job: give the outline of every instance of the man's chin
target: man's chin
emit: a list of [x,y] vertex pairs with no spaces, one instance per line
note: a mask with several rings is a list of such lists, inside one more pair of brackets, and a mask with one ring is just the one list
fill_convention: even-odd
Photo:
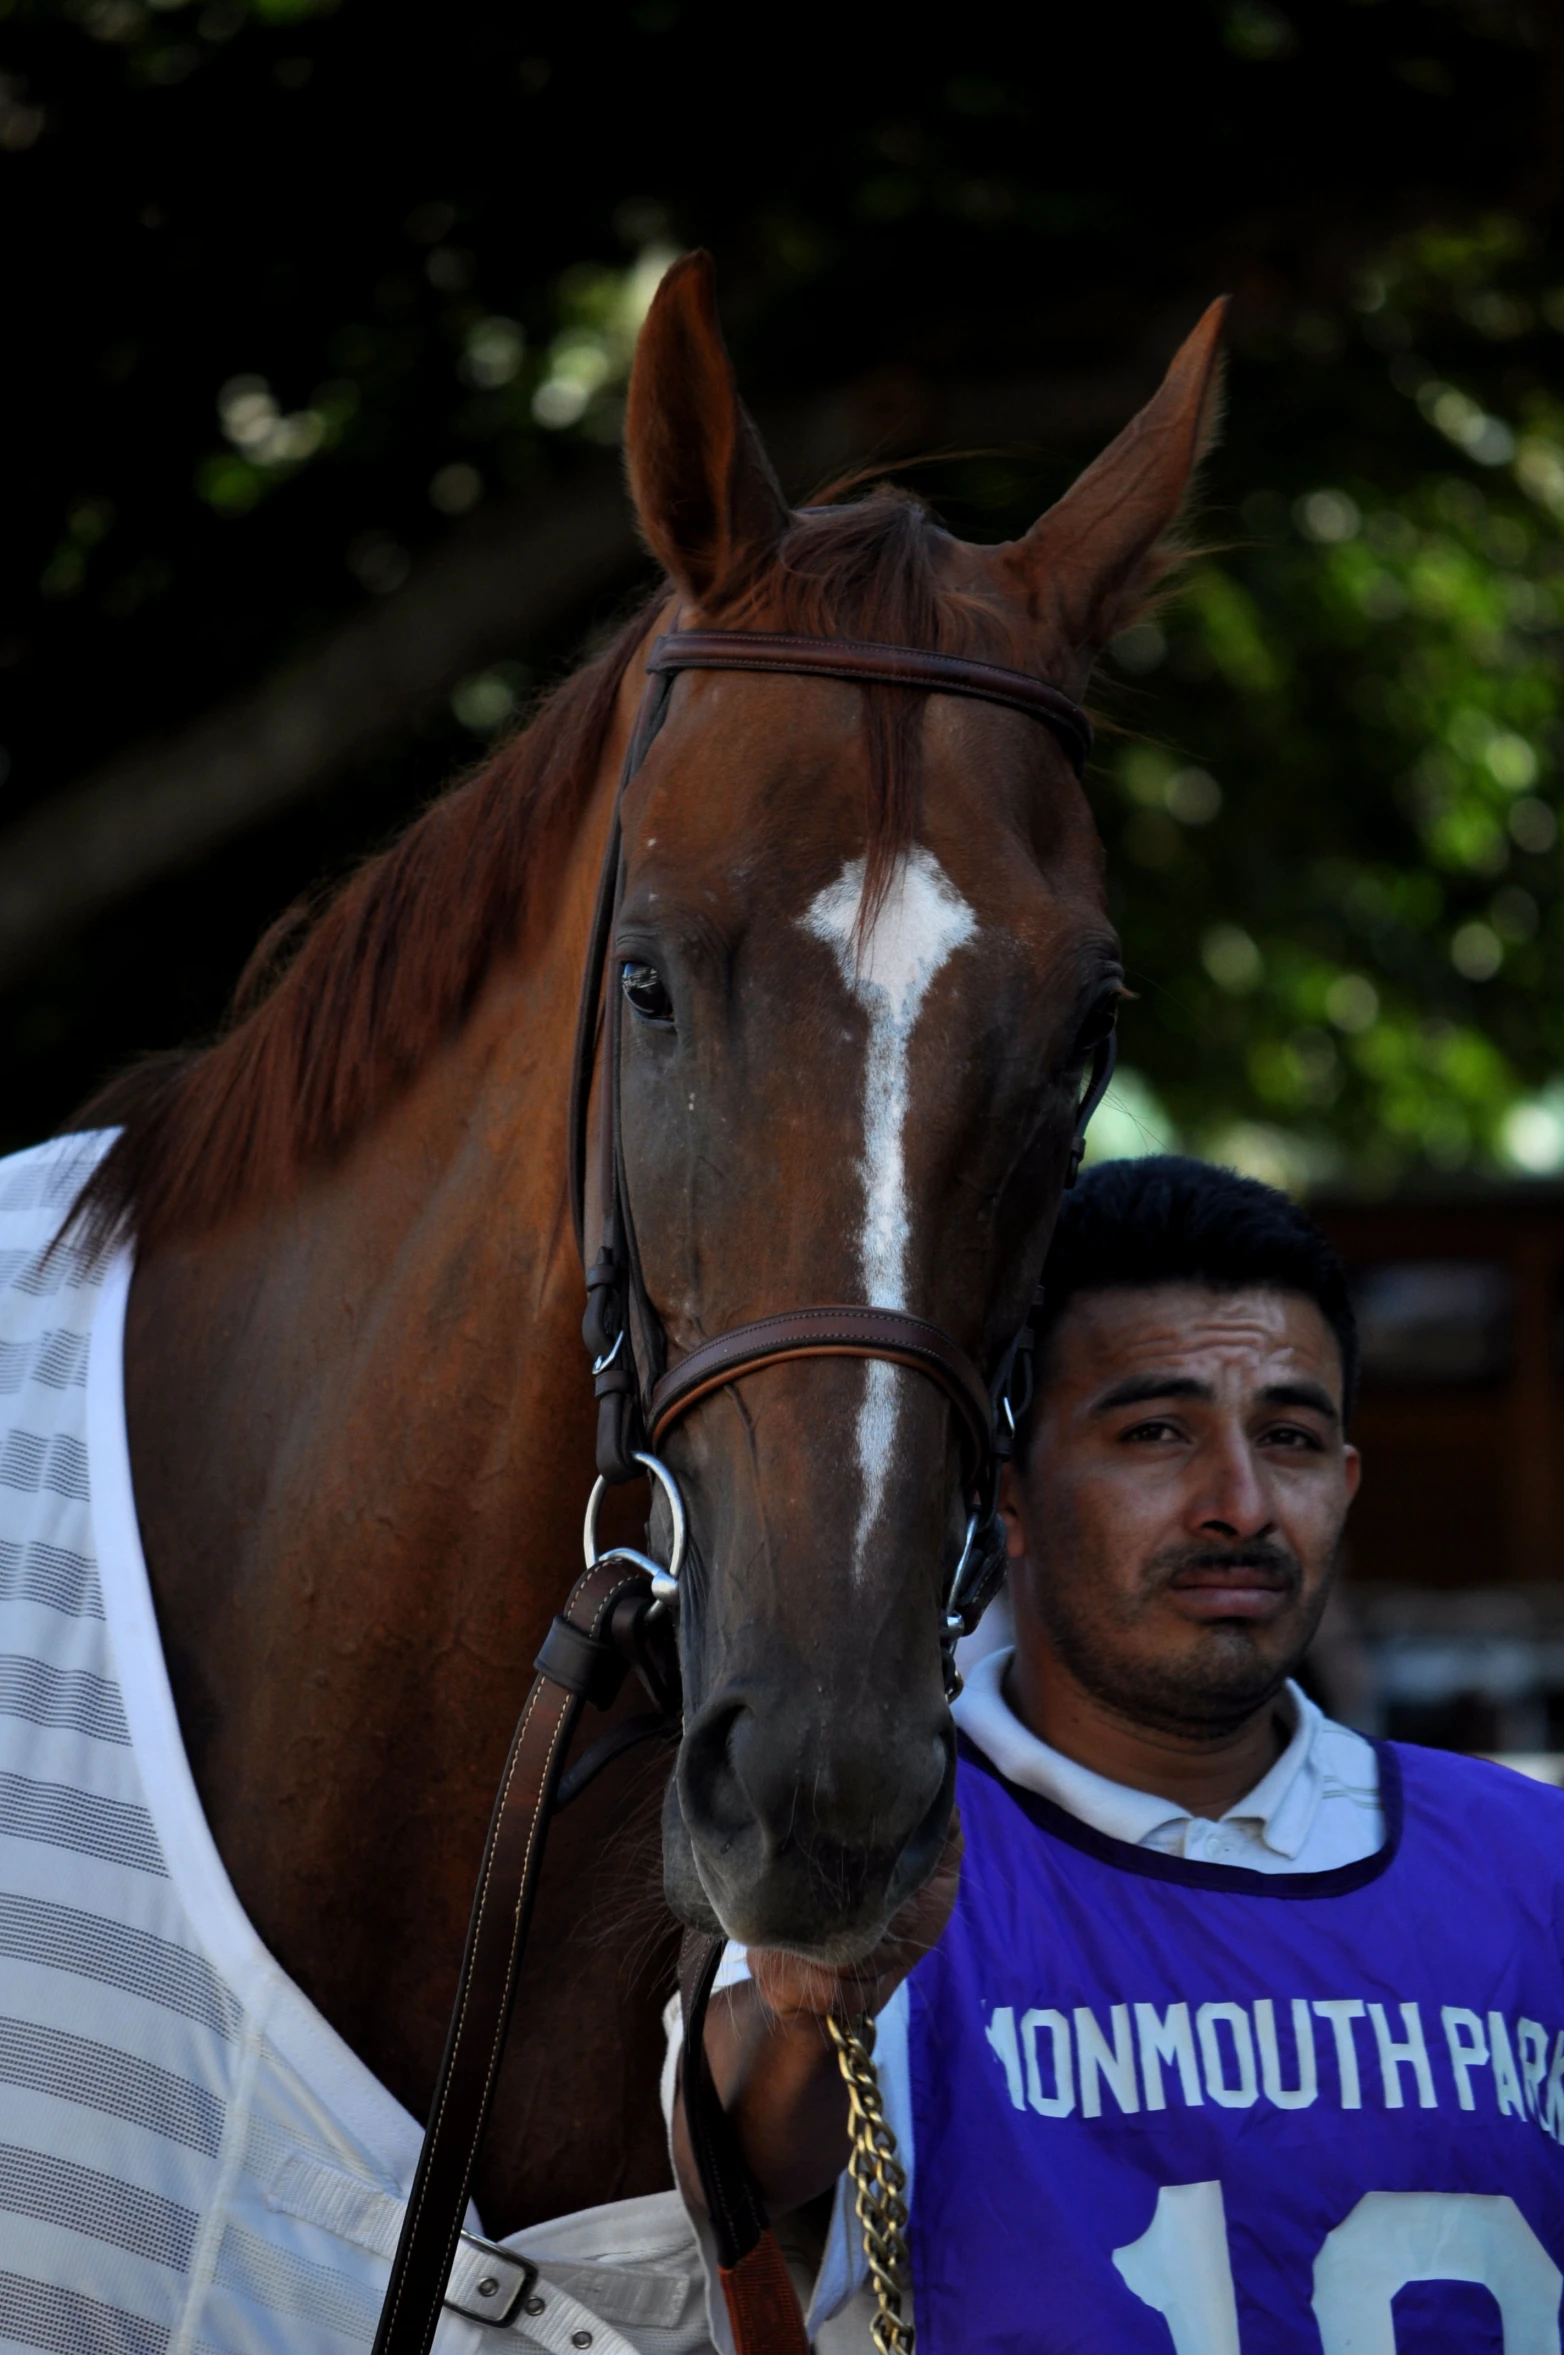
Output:
[[1149,1665],[1140,1676],[1124,1680],[1115,1703],[1122,1712],[1148,1728],[1214,1738],[1234,1733],[1276,1699],[1299,1663],[1290,1653],[1280,1661],[1242,1640],[1248,1629],[1219,1621],[1217,1630],[1232,1633],[1221,1658],[1206,1656],[1181,1673],[1162,1664]]
[[1185,1739],[1218,1740],[1230,1737],[1274,1701],[1305,1656],[1324,1601],[1309,1609],[1295,1589],[1259,1588],[1251,1582],[1237,1591],[1266,1605],[1264,1613],[1179,1608],[1197,1596],[1207,1606],[1228,1590],[1214,1587],[1162,1588],[1132,1628],[1123,1625],[1098,1637],[1055,1614],[1047,1630],[1062,1664],[1089,1694],[1131,1725]]
[[1139,1727],[1180,1736],[1217,1740],[1235,1732],[1276,1699],[1301,1662],[1303,1651],[1293,1630],[1285,1641],[1276,1626],[1236,1616],[1214,1616],[1200,1621],[1181,1615],[1153,1653],[1136,1658],[1072,1663],[1076,1674],[1098,1699]]

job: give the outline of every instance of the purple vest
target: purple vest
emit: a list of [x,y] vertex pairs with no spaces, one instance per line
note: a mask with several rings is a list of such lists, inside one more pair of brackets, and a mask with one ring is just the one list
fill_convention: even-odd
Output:
[[1387,1841],[1377,1856],[1332,1872],[1279,1876],[1168,1857],[1113,1841],[1006,1781],[963,1740],[959,1785],[967,1848],[957,1908],[943,1940],[910,1978],[909,2055],[915,2155],[912,2242],[919,2355],[1500,2355],[1558,2355],[1564,2255],[1564,1796],[1479,1761],[1398,1745],[1378,1746]]

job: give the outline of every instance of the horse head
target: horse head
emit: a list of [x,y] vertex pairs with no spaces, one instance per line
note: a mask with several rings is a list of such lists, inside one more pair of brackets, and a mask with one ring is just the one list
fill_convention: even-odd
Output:
[[[693,670],[680,676],[622,803],[624,879],[606,967],[617,1009],[617,1147],[638,1275],[671,1363],[747,1321],[827,1302],[900,1309],[932,1321],[990,1376],[1026,1319],[1065,1178],[1082,1089],[1122,989],[1117,944],[1105,911],[1103,853],[1081,785],[1057,736],[1023,712],[957,695],[839,679]],[[849,1355],[776,1359],[708,1390],[681,1416],[662,1449],[689,1505],[690,1547],[679,1598],[686,1729],[665,1813],[665,1884],[678,1914],[744,1941],[847,1958],[865,1949],[934,1867],[949,1827],[955,1751],[941,1652],[942,1607],[970,1512],[967,1438],[947,1392],[914,1365]],[[1003,664],[1080,697],[1096,654],[1142,605],[1213,423],[1221,305],[1206,312],[1149,405],[1022,539],[989,548],[958,542],[915,502],[889,495],[790,511],[736,390],[703,255],[669,272],[642,331],[627,410],[629,475],[643,534],[672,585],[659,627],[791,633],[896,645]]]

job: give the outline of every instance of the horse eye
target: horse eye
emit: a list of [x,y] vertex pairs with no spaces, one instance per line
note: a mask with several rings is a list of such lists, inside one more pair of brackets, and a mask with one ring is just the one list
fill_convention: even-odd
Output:
[[1083,1024],[1076,1041],[1071,1058],[1073,1064],[1083,1064],[1090,1061],[1115,1028],[1118,1005],[1118,994],[1117,990],[1097,1001]]
[[621,985],[626,999],[634,1011],[644,1020],[671,1026],[674,1018],[671,998],[657,970],[648,963],[627,960],[621,968]]

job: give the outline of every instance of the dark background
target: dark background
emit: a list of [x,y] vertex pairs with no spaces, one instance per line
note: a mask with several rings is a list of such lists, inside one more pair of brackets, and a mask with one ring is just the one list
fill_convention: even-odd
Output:
[[0,1146],[43,1134],[128,1054],[210,1033],[253,938],[287,903],[383,841],[621,611],[646,578],[617,487],[619,402],[635,318],[669,253],[709,245],[744,386],[797,494],[863,457],[960,450],[912,476],[973,537],[1019,529],[1126,418],[1211,295],[1234,295],[1229,434],[1209,476],[1205,556],[1180,601],[1103,666],[1101,705],[1128,732],[1107,739],[1094,780],[1135,985],[1116,1117],[1269,1172],[1382,1186],[1410,1172],[1564,1162],[1562,905],[1556,815],[1564,555],[1564,258],[1558,235],[1564,60],[1557,10],[1470,0],[945,12],[934,43],[875,12],[793,10],[775,33],[694,0],[548,13],[452,0],[436,12],[303,0],[0,0],[0,132],[9,478],[0,651]]

